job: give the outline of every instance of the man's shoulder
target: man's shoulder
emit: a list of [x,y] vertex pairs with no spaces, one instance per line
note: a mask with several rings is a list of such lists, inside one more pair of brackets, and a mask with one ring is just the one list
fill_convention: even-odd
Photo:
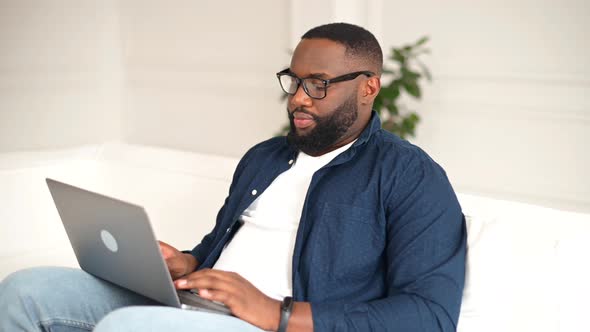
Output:
[[378,164],[381,169],[391,176],[385,178],[392,180],[396,179],[400,181],[392,181],[397,185],[391,187],[396,193],[397,197],[405,197],[403,193],[410,195],[415,188],[421,187],[425,197],[429,195],[445,195],[452,194],[447,197],[454,197],[454,193],[446,172],[443,167],[439,164],[426,152],[420,147],[412,143],[384,130],[379,130],[371,141],[369,145],[377,151],[377,156],[373,156],[371,159],[380,161]]
[[424,162],[434,162],[430,156],[420,147],[398,136],[383,129],[376,131],[369,143],[369,148],[375,150],[380,156],[381,160],[389,160],[394,159],[398,161],[407,160],[405,161]]

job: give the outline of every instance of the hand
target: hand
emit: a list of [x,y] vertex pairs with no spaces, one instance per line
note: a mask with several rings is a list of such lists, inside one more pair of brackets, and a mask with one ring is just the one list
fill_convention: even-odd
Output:
[[183,253],[178,250],[170,245],[161,241],[157,241],[159,242],[160,249],[164,258],[171,276],[173,280],[181,277],[195,270],[198,264],[196,260],[192,255]]
[[280,317],[280,302],[269,297],[264,294],[245,279],[236,273],[209,269],[203,269],[175,281],[175,285],[177,289],[198,289],[201,297],[211,300],[220,302],[226,305],[232,312],[237,317],[267,331],[277,331]]

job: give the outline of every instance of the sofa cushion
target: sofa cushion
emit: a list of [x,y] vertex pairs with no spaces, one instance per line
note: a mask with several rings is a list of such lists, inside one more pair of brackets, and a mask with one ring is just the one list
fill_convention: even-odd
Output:
[[106,144],[99,146],[91,146],[55,151],[33,152],[22,152],[0,155],[0,199],[3,203],[0,209],[0,240],[3,245],[0,249],[0,279],[12,271],[31,266],[44,265],[78,266],[76,260],[45,182],[47,177],[137,204],[145,207],[157,237],[182,249],[192,249],[214,225],[216,215],[227,194],[233,171],[238,159],[226,157],[185,152],[159,148],[121,144]]
[[[583,326],[582,315],[571,317],[572,308],[584,308],[583,299],[589,296],[588,288],[579,283],[572,285],[564,276],[587,277],[588,264],[579,261],[580,253],[590,251],[590,243],[576,240],[572,235],[590,236],[590,215],[557,210],[521,203],[463,194],[458,195],[467,218],[468,234],[468,252],[466,285],[459,325],[459,331],[555,331],[565,324],[573,326]],[[577,289],[577,297],[570,296],[566,298],[562,288],[565,283]],[[577,265],[571,260],[577,256]],[[573,294],[571,289],[567,294]]]
[[[0,155],[0,240],[3,245],[0,249],[0,278],[11,272],[28,266],[45,265],[78,266],[44,181],[46,176],[144,206],[150,218],[157,237],[183,249],[190,249],[214,224],[216,214],[226,196],[237,159],[127,144],[107,144],[52,152],[34,152]],[[468,234],[468,250],[466,284],[458,331],[577,331],[586,326],[586,298],[590,298],[590,267],[586,255],[590,248],[590,215],[563,211],[515,202],[498,200],[474,195],[458,194],[466,218]]]

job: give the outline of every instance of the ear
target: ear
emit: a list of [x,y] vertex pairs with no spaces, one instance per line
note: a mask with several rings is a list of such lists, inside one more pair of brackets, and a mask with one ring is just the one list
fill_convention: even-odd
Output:
[[362,105],[371,104],[373,103],[373,101],[378,94],[380,90],[381,86],[380,77],[378,76],[372,76],[367,79],[362,86],[360,93],[359,100]]

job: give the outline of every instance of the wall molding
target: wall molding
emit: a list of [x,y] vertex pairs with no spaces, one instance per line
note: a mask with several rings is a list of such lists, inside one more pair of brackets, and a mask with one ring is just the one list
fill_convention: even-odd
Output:
[[558,75],[545,73],[539,74],[520,72],[522,73],[509,72],[499,73],[497,72],[493,73],[481,71],[479,72],[472,72],[468,74],[465,73],[460,75],[442,72],[432,74],[435,81],[460,81],[469,83],[474,82],[486,82],[507,83],[505,82],[516,83],[527,83],[553,85],[557,85],[570,86],[574,85],[590,87],[590,73],[586,74]]
[[519,118],[524,118],[531,121],[546,121],[569,122],[577,123],[582,122],[590,124],[590,110],[584,108],[568,107],[563,107],[557,112],[553,109],[534,106],[526,106],[514,104],[506,104],[479,102],[473,102],[457,100],[438,100],[430,99],[414,108],[425,117],[441,117],[456,116],[464,118],[467,115],[477,117],[492,115],[499,116],[507,116]]
[[[171,70],[163,69],[133,69],[128,71],[126,75],[126,83],[129,88],[134,89],[156,89],[164,91],[193,91],[196,89],[203,89],[207,91],[217,90],[228,91],[225,89],[235,89],[239,91],[258,89],[269,89],[270,86],[276,86],[276,93],[278,97],[281,91],[275,73],[281,69],[272,69],[267,68],[268,75],[262,75],[256,69],[250,70],[244,70],[237,72],[228,72],[221,70],[202,70],[194,68],[188,68],[184,70]],[[219,77],[225,77],[221,83]]]

